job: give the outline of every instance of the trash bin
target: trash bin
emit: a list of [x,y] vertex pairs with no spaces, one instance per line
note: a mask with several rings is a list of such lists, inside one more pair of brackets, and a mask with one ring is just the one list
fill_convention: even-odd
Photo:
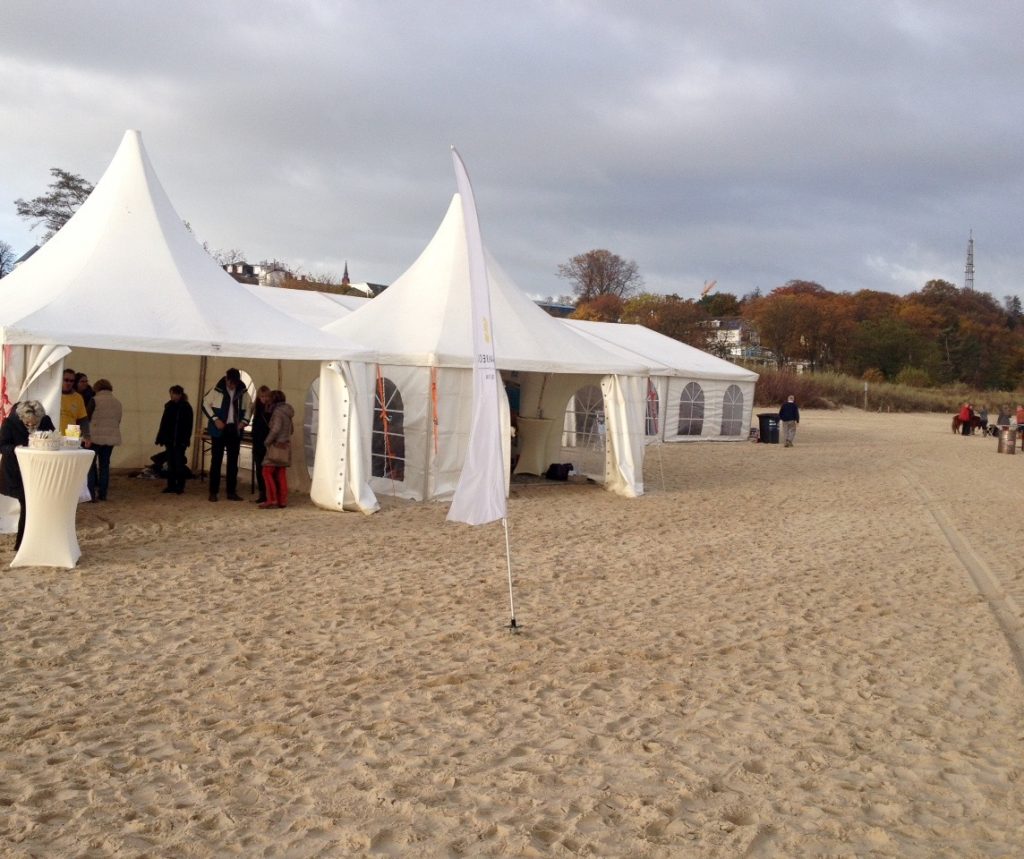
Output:
[[997,452],[1011,455],[1015,454],[1016,440],[1016,430],[1009,427],[1000,427],[999,430]]
[[779,432],[780,426],[778,413],[760,413],[757,415],[759,423],[759,441],[763,443],[779,444]]

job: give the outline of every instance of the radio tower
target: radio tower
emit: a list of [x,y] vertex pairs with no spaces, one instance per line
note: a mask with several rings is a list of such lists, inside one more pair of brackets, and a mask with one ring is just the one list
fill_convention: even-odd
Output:
[[969,236],[969,241],[967,246],[967,250],[965,272],[965,279],[964,286],[966,290],[974,290],[974,253],[973,230],[971,230]]

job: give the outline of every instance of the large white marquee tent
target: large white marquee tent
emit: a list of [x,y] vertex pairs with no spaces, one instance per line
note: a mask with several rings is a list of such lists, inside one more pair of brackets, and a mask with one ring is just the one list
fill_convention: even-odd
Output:
[[[108,378],[125,409],[122,431],[125,443],[115,450],[113,465],[137,466],[148,461],[169,386],[183,384],[197,412],[201,395],[233,364],[255,381],[283,390],[292,402],[301,403],[323,360],[376,360],[375,354],[299,321],[269,305],[231,278],[198,244],[172,206],[150,162],[138,131],[127,131],[109,167],[86,202],[61,230],[24,264],[0,282],[0,336],[4,409],[23,397],[40,399],[52,415],[59,409],[60,373],[65,364],[89,373],[91,379]],[[299,489],[309,486],[300,449],[295,471]]]
[[[350,315],[329,324],[323,329],[343,339],[357,339],[371,346],[379,354],[379,364],[351,385],[327,368],[320,379],[320,427],[312,492],[315,502],[333,507],[340,490],[332,470],[340,456],[360,457],[352,445],[368,444],[369,483],[375,493],[419,500],[448,497],[454,491],[467,449],[471,403],[473,355],[467,244],[462,199],[456,194],[437,232],[419,258],[386,291]],[[542,311],[487,257],[495,357],[506,388],[514,392],[517,432],[514,450],[507,451],[506,462],[518,456],[517,472],[540,474],[550,463],[563,461],[565,405],[581,386],[597,385],[603,394],[607,444],[598,477],[611,490],[627,496],[642,495],[643,419],[647,365],[637,358],[620,356],[579,335]],[[325,424],[325,412],[359,415],[359,433]],[[347,505],[365,508],[366,501],[348,497]]]

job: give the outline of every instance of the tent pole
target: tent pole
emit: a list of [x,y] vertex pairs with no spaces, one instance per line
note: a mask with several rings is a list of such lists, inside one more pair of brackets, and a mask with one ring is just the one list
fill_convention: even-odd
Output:
[[197,404],[194,408],[195,423],[193,443],[191,469],[194,475],[198,473],[201,454],[203,417],[203,399],[205,392],[207,365],[208,358],[204,355],[200,357],[198,388],[198,399]]
[[513,633],[518,633],[519,629],[516,622],[513,592],[512,575],[511,557],[508,524],[507,518],[502,518],[505,540],[509,590],[511,619],[508,629]]

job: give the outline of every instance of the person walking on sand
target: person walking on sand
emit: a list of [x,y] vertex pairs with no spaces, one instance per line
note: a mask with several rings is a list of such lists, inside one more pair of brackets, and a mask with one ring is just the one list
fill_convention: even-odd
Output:
[[799,409],[795,401],[795,395],[789,395],[786,402],[781,406],[779,414],[779,419],[783,426],[784,442],[784,447],[792,447],[795,439],[796,429],[800,419],[799,414]]
[[286,508],[288,496],[287,469],[290,465],[294,410],[286,401],[285,394],[279,390],[275,390],[270,393],[273,407],[269,422],[269,430],[265,441],[266,451],[263,463],[263,472],[266,489],[266,500],[258,505],[261,509]]

